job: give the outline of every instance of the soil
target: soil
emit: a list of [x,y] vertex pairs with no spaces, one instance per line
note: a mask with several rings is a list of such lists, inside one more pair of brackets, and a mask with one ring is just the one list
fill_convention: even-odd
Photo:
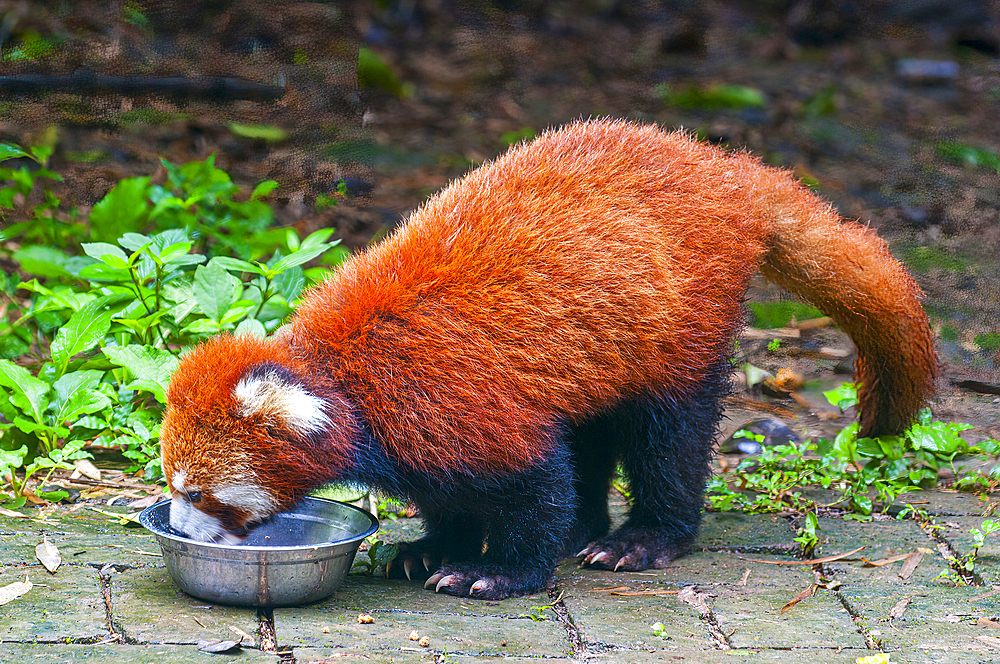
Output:
[[[135,94],[114,85],[72,89],[55,77],[38,92],[0,86],[0,141],[54,146],[49,167],[66,178],[58,188],[66,203],[86,211],[123,176],[164,174],[160,159],[179,163],[212,155],[248,193],[257,182],[271,178],[282,185],[274,197],[280,223],[305,232],[330,225],[352,250],[378,240],[435,190],[519,140],[578,117],[612,116],[687,128],[709,141],[752,152],[808,181],[844,214],[874,227],[907,265],[926,294],[944,366],[939,395],[931,405],[937,418],[973,423],[969,438],[1000,437],[1000,398],[987,391],[1000,385],[1000,186],[1000,4],[855,0],[657,3],[610,0],[405,1],[336,3],[162,0],[122,3],[0,0],[0,76],[91,74],[153,81],[229,76],[270,87],[276,100],[196,88]],[[767,351],[766,342],[745,341],[739,359],[772,371],[788,366],[823,384],[835,381],[838,360],[804,358],[819,348],[850,349],[840,332],[822,327]],[[825,431],[847,421],[785,400],[799,431]],[[727,108],[709,94],[719,85],[738,85],[758,103]],[[339,206],[316,211],[316,196],[335,193],[340,180],[346,180],[350,197]],[[279,140],[247,134],[240,126],[280,128]],[[362,71],[363,88],[357,88],[359,47],[377,64]],[[751,291],[752,299],[783,297],[762,282]],[[35,202],[27,199],[4,221],[18,221]]]

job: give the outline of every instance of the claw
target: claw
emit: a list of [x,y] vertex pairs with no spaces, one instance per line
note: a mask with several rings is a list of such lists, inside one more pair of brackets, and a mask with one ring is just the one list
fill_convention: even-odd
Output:
[[574,556],[578,558],[587,555],[590,551],[591,547],[592,546],[588,545],[585,547],[579,552]]
[[440,579],[437,583],[435,587],[435,592],[440,592],[440,588],[450,585],[451,582],[455,580],[455,575],[447,575]]
[[618,571],[619,569],[625,565],[627,557],[623,557],[619,559],[614,568],[614,571]]
[[435,586],[444,576],[442,573],[438,572],[429,577],[425,583],[423,588],[428,589]]
[[472,596],[476,593],[489,589],[491,585],[490,580],[483,578],[475,582],[471,587],[469,592],[469,596]]
[[412,559],[408,558],[403,561],[403,566],[404,572],[408,580],[408,581],[412,581],[411,571],[413,563]]
[[431,558],[427,555],[425,554],[422,558],[422,559],[423,564],[425,568],[429,573],[432,562]]
[[607,559],[608,555],[606,551],[601,551],[597,553],[593,557],[586,561],[591,564],[595,564],[603,561]]

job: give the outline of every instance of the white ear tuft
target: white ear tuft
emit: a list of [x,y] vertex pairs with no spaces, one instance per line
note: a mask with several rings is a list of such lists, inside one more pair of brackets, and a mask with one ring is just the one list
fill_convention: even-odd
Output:
[[288,381],[276,371],[270,371],[257,375],[246,376],[237,383],[232,393],[240,404],[243,417],[258,413],[269,414],[278,418],[291,428],[303,434],[313,433],[322,430],[329,420],[323,409],[323,400],[307,391],[303,386]]

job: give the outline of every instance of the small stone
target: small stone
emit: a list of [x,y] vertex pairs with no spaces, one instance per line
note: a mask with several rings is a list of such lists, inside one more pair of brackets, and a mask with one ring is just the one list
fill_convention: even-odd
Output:
[[375,622],[374,618],[369,614],[358,614],[358,624],[371,624]]
[[418,644],[419,646],[424,647],[429,647],[430,643],[430,639],[426,636],[424,636],[419,639]]
[[414,641],[416,641],[420,639],[418,632],[414,630],[410,632],[409,636],[409,640]]

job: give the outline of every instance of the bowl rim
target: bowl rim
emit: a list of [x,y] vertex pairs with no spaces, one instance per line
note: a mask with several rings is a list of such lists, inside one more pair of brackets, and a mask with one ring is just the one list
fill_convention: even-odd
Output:
[[[377,518],[369,512],[349,503],[329,499],[316,496],[307,496],[297,504],[308,501],[336,504],[365,515],[369,520],[370,526],[364,532],[342,540],[317,542],[316,543],[290,546],[271,546],[228,544],[195,540],[182,535],[178,535],[151,527],[150,520],[151,514],[165,504],[169,506],[169,500],[160,501],[143,509],[138,518],[141,525],[148,531],[157,537],[175,542],[181,542],[210,549],[252,552],[289,552],[311,550],[327,547],[346,545],[361,541],[379,531],[380,524]],[[294,513],[294,506],[291,510],[282,514]]]

